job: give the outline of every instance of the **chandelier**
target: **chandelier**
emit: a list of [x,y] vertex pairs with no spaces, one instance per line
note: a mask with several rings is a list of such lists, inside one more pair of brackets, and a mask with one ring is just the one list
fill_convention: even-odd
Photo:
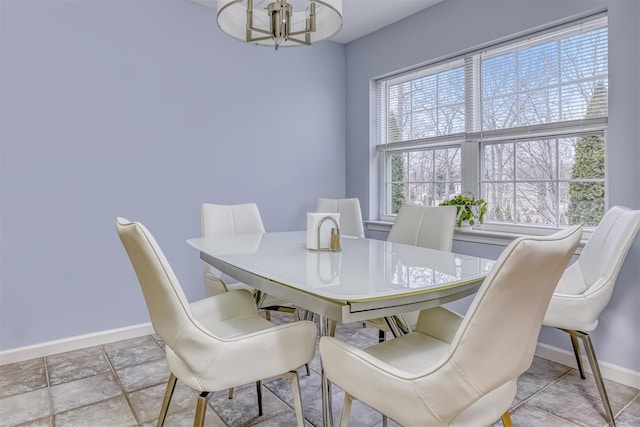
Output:
[[237,39],[263,46],[274,46],[276,50],[281,46],[309,45],[314,42],[328,38],[337,33],[342,28],[342,0],[285,0],[221,0],[217,1],[217,24],[227,34]]

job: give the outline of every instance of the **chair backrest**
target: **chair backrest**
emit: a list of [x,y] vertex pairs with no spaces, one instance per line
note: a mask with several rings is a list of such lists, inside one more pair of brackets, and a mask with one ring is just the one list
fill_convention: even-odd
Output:
[[265,229],[257,205],[254,203],[236,204],[232,205],[210,204],[204,203],[201,209],[201,229],[203,237],[212,237],[224,235],[255,233],[264,233]]
[[395,221],[387,237],[387,241],[395,243],[401,243],[434,249],[447,251],[451,251],[454,230],[456,219],[456,206],[448,206],[428,207],[410,204],[403,204],[398,213]]
[[364,238],[365,236],[361,210],[358,198],[333,199],[327,198],[318,198],[315,207],[314,212],[340,213],[340,233],[343,235],[352,236],[360,238]]
[[582,276],[586,286],[585,292],[590,293],[607,290],[610,297],[613,287],[626,256],[640,228],[640,210],[632,210],[619,206],[615,206],[608,211],[595,229],[591,237],[583,249],[579,258],[570,268],[579,268],[582,272]]
[[528,369],[533,359],[539,333],[546,310],[557,283],[576,249],[581,237],[581,226],[574,226],[549,236],[523,237],[515,240],[504,250],[480,288],[453,339],[450,349],[450,358],[455,375],[463,377],[483,394],[493,390],[511,380],[515,380]]
[[[201,233],[202,237],[210,237],[233,236],[238,235],[264,233],[265,230],[258,207],[255,203],[235,204],[231,205],[215,204],[210,204],[206,203],[201,205]],[[212,266],[203,261],[204,279],[204,285],[206,294],[210,296],[223,292],[227,289],[227,285],[221,280],[222,274]]]
[[594,330],[599,322],[599,316],[609,303],[619,272],[640,228],[640,210],[632,210],[615,205],[604,216],[583,249],[577,261],[566,269],[558,284],[544,321],[544,325],[559,328],[589,332]]
[[187,299],[179,282],[161,249],[150,232],[140,222],[132,222],[124,218],[119,217],[116,223],[117,231],[134,269],[143,293],[154,330],[171,349],[186,363],[192,365],[197,372],[199,364],[204,364],[210,357],[205,358],[201,356],[213,354],[215,350],[210,336],[201,330],[192,316]]

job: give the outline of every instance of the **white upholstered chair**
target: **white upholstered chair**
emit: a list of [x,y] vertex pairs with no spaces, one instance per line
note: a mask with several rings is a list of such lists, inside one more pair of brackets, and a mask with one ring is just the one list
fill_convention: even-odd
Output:
[[[413,204],[404,204],[400,209],[387,238],[387,242],[400,243],[445,251],[451,251],[456,217],[456,206],[427,207]],[[385,320],[381,318],[366,321],[368,325],[376,327],[380,330],[379,341],[384,341],[386,332],[390,330]],[[402,314],[403,320],[409,328],[417,323],[419,311]]]
[[262,413],[260,380],[276,376],[284,376],[292,381],[294,404],[299,427],[304,425],[298,378],[296,369],[313,358],[317,334],[315,324],[307,321],[287,323],[277,326],[258,315],[254,299],[247,290],[228,291],[190,304],[168,262],[153,236],[142,224],[117,218],[117,231],[132,263],[144,296],[154,330],[166,344],[166,358],[171,372],[158,421],[158,427],[163,425],[177,379],[200,393],[197,402],[194,426],[204,426],[207,397],[210,392],[256,382],[258,389],[259,414]]
[[448,206],[428,207],[410,204],[403,204],[398,213],[395,221],[387,237],[387,241],[447,251],[451,251],[453,235],[456,219],[456,206]]
[[[235,235],[266,233],[259,210],[255,203],[234,204],[230,205],[204,203],[201,207],[201,232],[203,237],[213,237]],[[204,284],[206,292],[210,296],[230,290],[246,289],[254,294],[255,289],[241,282],[225,283],[222,279],[219,271],[203,261],[204,273]],[[259,308],[264,310],[265,317],[270,320],[270,311],[286,312],[294,315],[295,320],[299,320],[297,308],[285,301],[278,299],[266,294],[260,293],[259,297],[256,302]],[[233,398],[233,389],[229,388],[229,398]],[[305,364],[306,372],[308,376],[310,372],[309,365]]]
[[341,235],[363,238],[365,237],[363,222],[359,199],[357,198],[334,199],[328,198],[317,198],[314,212],[340,213],[340,231]]
[[514,240],[503,252],[483,283],[464,317],[442,307],[422,311],[414,332],[361,350],[331,337],[321,337],[320,349],[323,366],[328,379],[346,392],[341,425],[347,426],[352,399],[360,400],[404,426],[488,426],[501,417],[505,425],[512,425],[508,410],[516,394],[518,377],[527,370],[532,362],[541,325],[551,296],[581,237],[581,226],[574,226],[550,236],[538,237],[524,237]]
[[[235,235],[266,233],[258,207],[255,203],[249,203],[229,205],[204,203],[201,207],[201,231],[203,237],[211,237]],[[246,289],[253,292],[253,288],[241,282],[225,283],[221,278],[221,272],[203,261],[205,289],[209,296],[218,294],[227,290]],[[295,308],[288,306],[286,302],[279,300],[267,295],[263,295],[263,299],[260,303],[260,308],[286,311],[290,313],[295,313]]]
[[543,324],[563,330],[570,335],[580,374],[585,379],[578,338],[582,341],[610,424],[615,425],[613,414],[607,395],[589,333],[597,328],[599,316],[609,302],[620,270],[640,228],[640,210],[631,210],[617,205],[608,211],[595,229],[576,262],[567,268],[560,280],[548,308]]
[[[314,212],[319,213],[340,213],[339,223],[341,236],[360,238],[365,238],[364,228],[361,210],[360,203],[358,198],[348,198],[338,199],[321,197],[317,199]],[[336,323],[332,321],[331,324],[330,335],[335,335]],[[313,314],[308,310],[304,318],[312,319]]]
[[[237,204],[233,205],[209,204],[206,203],[201,205],[201,232],[203,237],[208,237],[225,236],[239,234],[247,234],[264,233],[265,229],[257,205],[253,203]],[[217,270],[203,261],[205,290],[209,296],[215,295],[230,289],[246,289],[252,291],[253,289],[247,285],[242,283],[231,283],[227,284],[221,280],[221,273]]]

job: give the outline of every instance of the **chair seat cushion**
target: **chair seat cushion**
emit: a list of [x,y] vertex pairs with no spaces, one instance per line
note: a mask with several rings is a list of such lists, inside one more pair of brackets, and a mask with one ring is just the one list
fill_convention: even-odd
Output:
[[425,373],[425,369],[432,366],[445,355],[450,347],[448,343],[418,332],[415,332],[396,338],[388,340],[380,344],[364,349],[364,351],[387,364],[392,366],[409,374],[418,375]]
[[190,304],[192,323],[177,342],[172,344],[167,342],[166,353],[169,366],[174,375],[193,389],[203,391],[214,391],[250,383],[258,380],[280,375],[307,363],[313,358],[317,332],[315,324],[308,321],[293,322],[276,326],[259,315],[253,298],[247,290],[236,290],[210,297]]
[[556,287],[555,293],[578,296],[585,294],[588,290],[590,286],[586,283],[580,267],[580,261],[568,267],[563,274]]
[[198,316],[196,319],[211,333],[222,340],[229,340],[271,328],[275,325],[258,315],[244,315],[221,321],[203,316]]

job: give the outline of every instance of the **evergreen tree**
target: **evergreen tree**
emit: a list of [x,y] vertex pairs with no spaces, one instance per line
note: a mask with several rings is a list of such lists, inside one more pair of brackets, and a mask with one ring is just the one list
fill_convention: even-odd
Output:
[[[405,200],[403,184],[399,183],[392,183],[392,213],[398,213],[401,207]],[[404,155],[401,153],[394,153],[392,157],[392,169],[391,173],[392,177],[392,181],[402,181],[404,173],[404,163],[403,159]]]
[[[405,200],[404,189],[404,184],[400,183],[404,181],[404,153],[393,153],[391,161],[391,170],[392,190],[391,213],[398,213]],[[400,139],[400,130],[395,116],[392,112],[389,117],[387,138],[389,143],[398,142]]]
[[[570,182],[569,187],[570,202],[566,214],[568,224],[581,224],[585,226],[596,226],[604,214],[605,207],[604,188],[604,182]],[[572,172],[572,179],[604,179],[605,155],[603,138],[598,135],[589,135],[583,137],[577,142],[575,150],[575,162]],[[607,90],[603,83],[598,83],[587,108],[586,118],[602,116],[606,111]]]

